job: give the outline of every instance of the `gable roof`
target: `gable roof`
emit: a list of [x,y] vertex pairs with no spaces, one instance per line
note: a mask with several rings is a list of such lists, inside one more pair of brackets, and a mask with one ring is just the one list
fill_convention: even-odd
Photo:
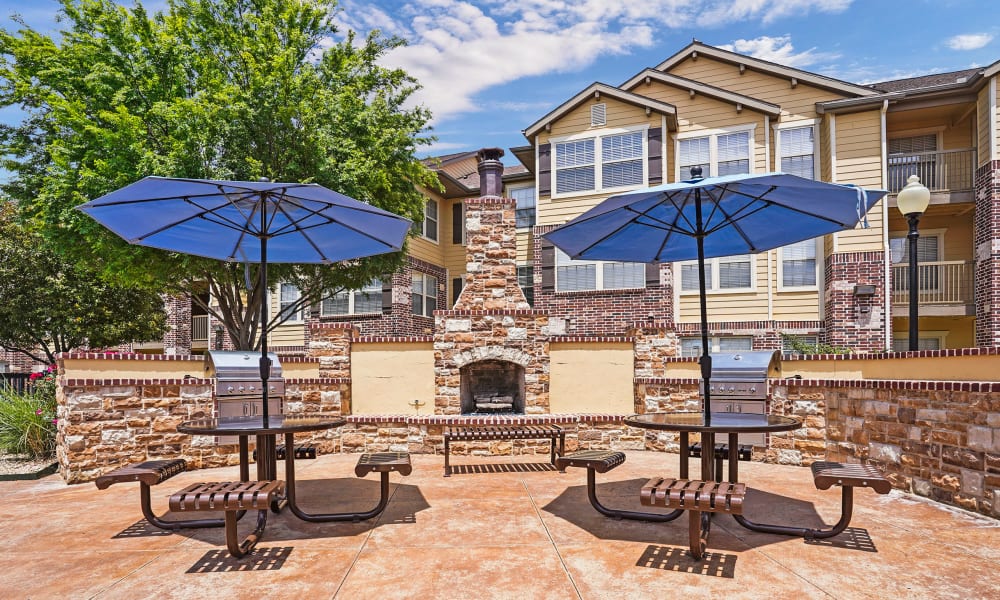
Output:
[[780,106],[690,79],[652,69],[646,69],[631,78],[620,86],[624,90],[631,90],[643,82],[648,81],[658,81],[667,85],[705,95],[719,100],[755,110],[759,112],[773,116],[780,116]]
[[927,88],[938,87],[946,85],[960,85],[967,84],[984,70],[980,68],[975,68],[951,72],[932,74],[921,76],[875,83],[869,85],[872,89],[884,92],[911,91],[922,90]]
[[656,70],[667,71],[688,58],[696,58],[700,56],[705,56],[736,65],[743,65],[754,70],[785,78],[794,79],[818,87],[853,96],[865,96],[874,95],[879,92],[867,87],[820,75],[806,71],[725,50],[694,40],[692,43],[657,66]]
[[604,95],[663,115],[667,117],[668,129],[676,129],[676,108],[672,105],[619,89],[599,82],[595,82],[566,102],[557,107],[527,128],[522,132],[529,141],[541,130],[574,109],[587,100],[597,95]]

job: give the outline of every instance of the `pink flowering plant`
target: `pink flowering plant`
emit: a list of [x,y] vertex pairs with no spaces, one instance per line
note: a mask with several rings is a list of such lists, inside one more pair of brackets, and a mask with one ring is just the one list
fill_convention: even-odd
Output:
[[4,387],[0,387],[0,450],[9,454],[26,455],[33,458],[48,457],[54,455],[57,424],[55,391],[56,387],[56,377],[55,366],[51,366],[44,371],[32,374],[24,391],[20,392]]

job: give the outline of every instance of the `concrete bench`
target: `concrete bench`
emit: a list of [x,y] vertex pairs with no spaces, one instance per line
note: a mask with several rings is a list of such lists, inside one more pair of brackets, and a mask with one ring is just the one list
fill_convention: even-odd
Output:
[[551,439],[551,455],[550,462],[556,465],[557,449],[556,442],[559,442],[558,455],[562,456],[565,451],[565,431],[557,425],[471,425],[448,427],[444,433],[444,477],[451,476],[450,459],[450,441],[480,441],[530,439]]
[[[269,481],[227,482],[206,482],[193,484],[177,492],[170,497],[169,503],[171,510],[179,512],[192,511],[225,511],[224,517],[227,547],[234,557],[240,558],[250,553],[262,537],[268,509],[284,496],[285,488],[284,481]],[[258,510],[258,522],[256,528],[241,541],[238,536],[237,523],[240,513],[254,509]]]
[[640,491],[640,502],[644,505],[686,510],[689,515],[689,545],[692,557],[699,561],[704,555],[710,528],[710,513],[741,514],[746,493],[746,484],[679,479],[653,478]]
[[97,488],[103,490],[115,484],[138,482],[140,486],[140,505],[143,516],[151,525],[167,530],[174,530],[191,528],[222,527],[225,523],[223,519],[206,519],[166,520],[155,515],[151,507],[151,487],[159,484],[186,470],[186,461],[182,459],[169,459],[167,460],[153,460],[133,464],[113,470],[98,477],[95,481]]

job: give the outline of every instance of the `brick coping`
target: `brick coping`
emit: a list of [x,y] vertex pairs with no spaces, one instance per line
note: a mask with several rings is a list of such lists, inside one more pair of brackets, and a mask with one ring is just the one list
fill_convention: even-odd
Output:
[[360,424],[379,423],[403,423],[409,425],[539,425],[550,424],[570,424],[592,422],[621,422],[629,415],[619,414],[576,413],[554,414],[490,416],[455,415],[403,415],[399,414],[359,415],[345,415],[344,418],[350,423]]
[[[216,383],[214,378],[197,378],[193,377],[185,378],[64,378],[59,381],[62,385],[71,387],[92,386],[166,385],[197,386],[212,386]],[[284,378],[285,385],[334,384],[351,384],[351,378]]]
[[[861,389],[901,389],[947,391],[978,392],[1000,392],[1000,382],[978,381],[932,380],[875,380],[853,379],[840,380],[832,379],[821,379],[771,378],[767,380],[770,386],[809,387],[837,387]],[[633,380],[634,384],[657,385],[673,384],[678,385],[696,385],[700,383],[700,378],[694,378],[640,377]]]
[[[840,361],[855,360],[867,360],[913,358],[928,358],[970,356],[993,356],[1000,355],[1000,347],[975,347],[954,349],[890,352],[839,354],[800,354],[780,359],[788,361],[795,360],[815,361],[820,360],[836,360]],[[664,357],[662,362],[671,363],[682,363],[686,362],[695,363],[699,362],[699,357]]]

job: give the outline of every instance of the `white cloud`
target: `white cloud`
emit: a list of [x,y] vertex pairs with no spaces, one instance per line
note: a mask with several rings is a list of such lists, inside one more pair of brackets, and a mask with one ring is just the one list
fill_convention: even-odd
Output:
[[[584,70],[601,56],[625,54],[661,41],[664,35],[683,28],[717,26],[738,22],[758,21],[768,23],[782,17],[820,12],[837,12],[846,9],[853,0],[645,0],[641,2],[614,0],[415,0],[405,3],[343,0],[340,20],[345,26],[364,33],[374,28],[408,39],[409,45],[390,52],[385,61],[388,66],[400,67],[417,78],[424,88],[414,96],[414,101],[428,105],[437,121],[452,115],[480,110],[485,100],[476,97],[487,89],[531,76]],[[761,52],[765,58],[802,66],[830,57],[811,49],[795,54],[787,38],[760,38],[748,52]],[[775,40],[769,49],[765,40]]]
[[835,53],[829,53],[817,52],[814,47],[804,51],[796,52],[794,48],[789,35],[775,37],[763,36],[749,40],[742,39],[736,40],[731,44],[718,46],[724,49],[787,66],[802,68],[819,62],[834,60],[840,56]]
[[963,51],[970,50],[975,50],[983,47],[990,43],[994,38],[994,34],[980,33],[975,33],[971,34],[963,34],[954,36],[946,40],[945,44],[953,50]]

